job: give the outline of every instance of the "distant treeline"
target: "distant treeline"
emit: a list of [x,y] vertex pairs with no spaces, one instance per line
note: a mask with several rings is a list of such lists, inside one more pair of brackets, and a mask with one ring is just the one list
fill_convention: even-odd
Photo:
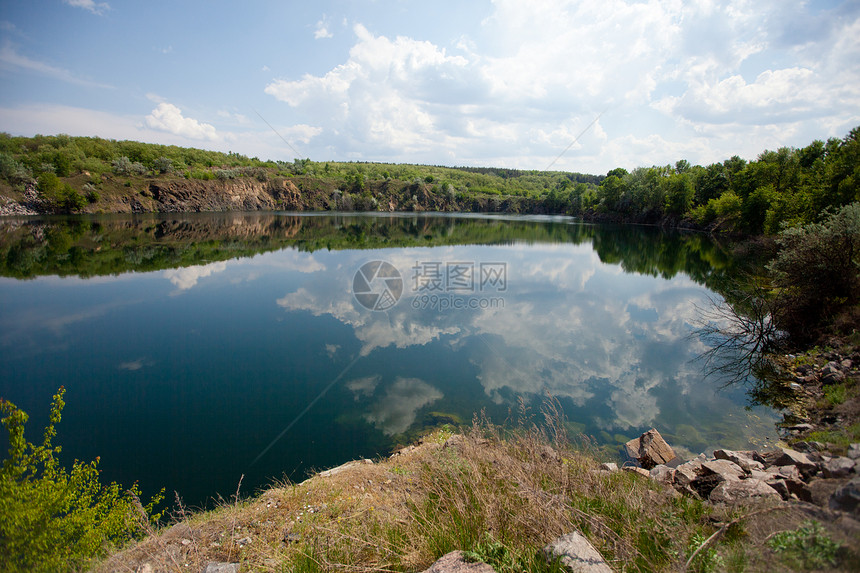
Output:
[[482,167],[448,167],[423,165],[296,160],[292,162],[266,161],[238,154],[92,137],[52,136],[14,137],[0,132],[0,194],[20,199],[27,188],[36,188],[44,205],[53,206],[55,211],[75,212],[92,203],[96,211],[102,192],[115,193],[116,178],[123,178],[125,188],[140,188],[135,184],[152,178],[227,180],[249,177],[264,181],[275,178],[297,178],[318,180],[334,193],[368,199],[360,204],[385,208],[384,201],[372,202],[381,182],[449,199],[451,204],[468,204],[469,199],[493,197],[522,197],[539,202],[540,211],[600,219],[649,223],[672,222],[716,230],[754,234],[774,234],[784,227],[819,221],[825,212],[860,199],[860,126],[841,139],[817,140],[800,149],[784,147],[762,152],[754,162],[735,157],[706,166],[693,165],[682,159],[672,165],[610,170],[605,176],[555,171],[551,172]]

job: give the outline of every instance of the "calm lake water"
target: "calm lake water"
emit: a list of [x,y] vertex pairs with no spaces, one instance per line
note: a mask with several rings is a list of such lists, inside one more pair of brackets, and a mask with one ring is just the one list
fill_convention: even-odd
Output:
[[243,491],[249,492],[282,477],[300,481],[308,471],[385,453],[434,424],[467,423],[482,409],[498,423],[515,417],[521,399],[536,413],[546,393],[560,400],[573,432],[583,432],[610,449],[654,426],[680,451],[693,454],[714,447],[755,448],[776,437],[772,411],[747,408],[743,387],[718,391],[718,382],[704,379],[700,362],[690,362],[707,347],[694,335],[697,305],[704,306],[734,270],[731,258],[704,235],[661,232],[651,228],[584,225],[568,218],[412,215],[305,215],[253,213],[5,219],[0,226],[0,394],[31,414],[28,438],[39,441],[52,394],[63,384],[68,391],[58,439],[68,460],[101,458],[104,479],[129,484],[138,480],[147,495],[163,487],[197,506],[217,495],[230,496],[244,474]]

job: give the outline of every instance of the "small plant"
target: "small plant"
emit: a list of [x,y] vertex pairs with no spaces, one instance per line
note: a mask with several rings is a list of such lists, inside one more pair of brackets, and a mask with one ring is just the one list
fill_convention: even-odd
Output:
[[[66,571],[82,569],[94,558],[105,553],[110,546],[125,542],[139,532],[141,524],[137,507],[140,492],[136,484],[126,492],[116,482],[104,487],[99,481],[98,459],[89,463],[75,461],[70,472],[61,466],[57,458],[61,448],[52,444],[64,405],[63,397],[65,390],[61,387],[53,398],[49,420],[41,445],[34,445],[25,439],[23,430],[29,416],[10,402],[0,399],[0,412],[4,415],[2,423],[8,434],[9,451],[0,468],[0,570],[11,573],[17,572]],[[148,513],[162,499],[159,493],[143,510]]]
[[847,398],[847,387],[843,384],[838,384],[836,385],[828,386],[824,388],[824,397],[827,403],[832,406],[836,406],[844,403]]
[[805,569],[818,569],[826,567],[834,567],[838,565],[838,555],[840,544],[830,539],[820,522],[810,520],[804,522],[795,530],[779,532],[772,536],[768,542],[768,546],[790,567]]
[[[712,548],[708,548],[698,554],[691,564],[692,570],[701,573],[708,573],[722,570],[724,566],[723,558]],[[688,546],[688,555],[692,555],[709,537],[701,533],[697,533],[691,536]]]

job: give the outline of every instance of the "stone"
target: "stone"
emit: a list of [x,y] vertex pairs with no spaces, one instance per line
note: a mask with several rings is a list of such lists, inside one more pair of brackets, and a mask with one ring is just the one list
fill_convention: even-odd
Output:
[[829,508],[834,510],[847,512],[860,517],[860,477],[855,477],[835,491],[830,497],[828,504]]
[[792,465],[787,466],[775,466],[767,469],[764,473],[768,476],[764,481],[784,479],[789,479],[802,482],[803,478],[797,467]]
[[137,568],[136,573],[155,573],[154,569],[150,563],[144,563],[139,567]]
[[612,463],[611,462],[607,463],[603,463],[600,465],[600,469],[606,471],[613,472],[618,470],[618,467],[616,463]]
[[321,477],[330,477],[338,474],[348,469],[366,464],[373,464],[373,461],[368,459],[363,459],[361,460],[351,461],[331,469],[320,472],[319,475]]
[[583,536],[576,532],[572,532],[559,538],[544,548],[544,553],[550,562],[556,559],[560,559],[560,563],[575,573],[612,573],[612,570],[597,549]]
[[845,379],[845,375],[841,368],[841,364],[833,362],[829,362],[826,366],[822,368],[819,374],[822,384],[827,385],[837,384],[843,382]]
[[714,451],[714,457],[719,460],[727,460],[741,467],[745,472],[749,472],[753,470],[763,470],[765,465],[753,458],[753,452],[736,451],[719,449]]
[[830,499],[833,494],[850,481],[846,478],[836,479],[822,479],[814,479],[807,483],[812,497],[812,503],[821,507],[827,507]]
[[781,501],[782,497],[776,490],[761,480],[751,479],[743,480],[729,480],[719,483],[711,492],[709,496],[709,500],[714,503],[721,503],[732,504],[755,499],[766,500]]
[[490,565],[481,562],[475,563],[471,563],[467,562],[462,551],[453,551],[443,556],[422,573],[495,573],[495,571]]
[[824,478],[836,478],[847,477],[855,471],[855,461],[847,457],[837,457],[824,462],[821,467]]
[[860,443],[854,443],[849,445],[847,453],[847,457],[855,460],[860,459]]
[[650,477],[656,481],[669,485],[674,484],[674,477],[676,470],[666,465],[660,464],[650,470]]
[[204,573],[238,573],[240,564],[238,563],[232,563],[222,562],[218,563],[214,562],[209,562],[203,572]]
[[785,427],[786,430],[793,433],[801,433],[805,432],[810,431],[814,428],[812,424],[804,423],[800,423],[802,424],[797,424]]
[[786,466],[793,465],[803,472],[813,472],[818,469],[814,461],[810,458],[808,454],[803,453],[787,448],[781,448],[781,455],[774,461],[774,465],[779,466]]
[[623,466],[622,470],[635,473],[650,478],[651,476],[650,471],[643,468],[632,466]]
[[721,481],[738,480],[746,477],[746,473],[739,465],[727,460],[719,459],[702,463],[702,467],[705,475],[714,474],[720,477]]
[[765,483],[778,492],[785,501],[794,498],[807,502],[812,502],[812,495],[807,485],[801,481],[786,479],[769,480]]
[[641,466],[646,469],[650,469],[659,464],[665,464],[675,459],[676,455],[674,451],[665,441],[658,431],[652,428],[636,439],[631,440],[625,444],[625,449],[629,457],[638,461]]
[[702,462],[696,459],[694,459],[680,465],[676,468],[674,476],[675,484],[684,487],[688,486],[699,477],[702,472]]

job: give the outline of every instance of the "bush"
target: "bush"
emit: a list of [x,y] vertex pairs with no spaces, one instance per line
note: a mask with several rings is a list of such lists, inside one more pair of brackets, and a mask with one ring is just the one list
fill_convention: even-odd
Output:
[[[37,446],[25,440],[24,428],[29,416],[10,402],[0,399],[2,423],[8,434],[9,452],[0,469],[0,570],[10,572],[70,571],[83,568],[94,558],[104,554],[110,546],[131,539],[141,528],[137,499],[140,494],[136,484],[126,493],[116,482],[104,487],[99,481],[98,458],[90,463],[75,461],[70,472],[60,465],[57,458],[61,448],[52,444],[64,405],[63,397],[65,390],[61,387],[53,398],[49,420],[41,445]],[[160,494],[143,510],[150,511],[161,498]]]
[[817,329],[825,324],[838,313],[848,307],[858,304],[860,295],[860,203],[853,203],[830,215],[822,222],[788,229],[781,232],[777,239],[780,249],[776,258],[769,266],[775,285],[779,290],[777,295],[776,314],[777,323],[793,337],[801,341],[809,340],[818,334]]
[[169,158],[162,156],[155,160],[153,164],[154,169],[159,173],[163,174],[172,172],[174,168],[172,160]]
[[138,162],[133,162],[127,157],[123,156],[111,162],[114,172],[120,175],[141,175],[145,174],[147,170],[145,166]]

